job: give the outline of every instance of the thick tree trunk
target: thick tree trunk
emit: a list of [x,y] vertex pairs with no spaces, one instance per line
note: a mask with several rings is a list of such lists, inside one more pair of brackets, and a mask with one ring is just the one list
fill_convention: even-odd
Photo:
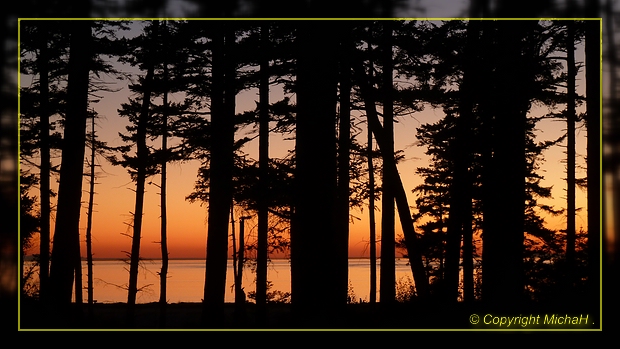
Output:
[[218,321],[223,315],[223,308],[225,300],[227,259],[228,259],[228,212],[233,192],[232,183],[235,101],[235,90],[234,86],[235,72],[235,64],[232,52],[234,44],[234,29],[230,23],[224,23],[221,32],[215,34],[213,38],[212,95],[212,134],[211,161],[206,262],[203,318]]
[[524,244],[525,181],[526,163],[525,159],[526,117],[529,106],[528,92],[531,80],[527,73],[528,58],[521,55],[521,41],[529,22],[511,21],[497,22],[497,45],[493,51],[495,66],[494,77],[489,80],[490,87],[495,93],[488,94],[487,101],[494,120],[484,120],[492,123],[492,132],[489,136],[492,156],[484,166],[488,166],[484,185],[486,191],[484,219],[485,219],[483,269],[484,274],[483,295],[486,301],[517,306],[522,300],[524,285],[523,254]]
[[67,111],[63,143],[55,229],[50,270],[50,295],[53,302],[65,305],[71,303],[72,289],[76,267],[76,261],[80,255],[79,232],[84,158],[85,152],[86,127],[88,100],[89,73],[92,57],[90,49],[91,35],[90,21],[80,21],[75,23],[71,36],[69,67]]
[[338,260],[337,264],[338,272],[339,288],[344,288],[348,289],[348,256],[349,234],[349,195],[350,179],[349,175],[350,167],[350,152],[351,132],[350,128],[351,118],[351,68],[350,63],[351,49],[353,44],[351,41],[351,29],[346,25],[341,32],[342,34],[339,54],[340,54],[339,119],[338,152],[338,166],[337,199],[338,211],[336,221],[336,226],[338,251],[347,251],[347,253],[341,253],[337,255]]
[[335,264],[347,250],[338,250],[339,232],[335,231],[336,193],[336,141],[335,132],[337,89],[337,62],[333,53],[337,51],[338,42],[334,34],[338,31],[333,22],[313,21],[309,22],[299,22],[297,44],[297,96],[296,159],[294,199],[294,211],[291,235],[291,280],[292,300],[295,313],[307,320],[322,311],[331,312],[346,304],[347,294],[346,280],[341,280],[338,271],[341,267]]

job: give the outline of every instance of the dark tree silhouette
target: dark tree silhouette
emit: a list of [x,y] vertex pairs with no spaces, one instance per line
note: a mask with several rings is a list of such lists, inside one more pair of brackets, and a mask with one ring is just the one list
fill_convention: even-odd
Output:
[[260,193],[258,197],[258,230],[256,296],[256,301],[259,311],[259,316],[263,318],[267,294],[267,271],[268,249],[268,220],[269,216],[267,199],[269,190],[268,183],[269,155],[269,78],[270,74],[269,69],[269,56],[270,42],[269,27],[266,23],[260,26],[260,59],[259,68],[260,70],[259,93],[259,187]]
[[409,210],[409,206],[404,187],[397,170],[393,152],[389,151],[389,143],[385,139],[385,133],[378,117],[374,99],[362,64],[359,61],[354,64],[354,70],[356,81],[359,86],[361,95],[364,102],[364,107],[369,120],[369,126],[379,146],[384,161],[383,166],[388,166],[392,168],[391,177],[387,179],[393,183],[395,190],[395,199],[401,225],[405,239],[405,246],[407,250],[408,256],[416,286],[416,291],[419,296],[424,297],[428,296],[428,281],[422,259],[420,247],[417,243],[417,236],[414,229],[412,217]]
[[81,269],[81,265],[77,264],[80,259],[79,232],[84,154],[85,156],[86,127],[89,84],[89,74],[92,62],[91,41],[92,41],[91,24],[88,20],[74,23],[71,34],[67,99],[67,111],[63,142],[56,220],[50,270],[50,296],[55,303],[67,305],[71,302],[72,287],[77,267]]
[[[180,24],[162,46],[159,21],[154,21],[128,48],[135,51],[124,58],[146,72],[131,89],[139,95],[118,112],[131,120],[123,161],[115,161],[129,168],[136,185],[128,301],[128,320],[134,319],[142,219],[146,179],[161,169],[162,230],[161,237],[160,305],[166,304],[167,246],[166,207],[166,163],[170,160],[168,136],[184,138],[179,147],[185,159],[198,159],[202,162],[195,190],[187,199],[209,202],[203,305],[203,319],[213,326],[225,326],[225,299],[231,203],[257,218],[257,245],[246,244],[242,232],[238,249],[234,239],[236,302],[244,302],[240,289],[245,249],[257,251],[256,306],[257,324],[266,318],[270,298],[267,266],[274,239],[290,225],[292,310],[302,322],[327,318],[335,324],[346,311],[348,280],[348,230],[351,208],[370,196],[371,226],[371,259],[375,260],[373,134],[381,154],[383,178],[381,289],[381,302],[395,305],[395,207],[404,233],[404,246],[414,279],[416,297],[432,302],[436,293],[443,304],[458,301],[461,290],[465,301],[477,299],[474,237],[483,232],[482,299],[494,304],[520,306],[527,296],[542,296],[539,291],[562,265],[556,263],[562,241],[554,231],[544,228],[537,199],[550,197],[550,189],[541,186],[537,168],[544,150],[560,141],[537,143],[534,134],[538,119],[529,113],[532,103],[543,101],[544,106],[567,101],[572,111],[580,96],[560,95],[549,87],[556,83],[557,63],[550,56],[549,37],[571,48],[575,40],[547,30],[540,21],[486,21],[398,24],[392,21],[374,22],[354,28],[351,22],[303,21],[293,24],[213,22]],[[422,103],[441,108],[446,115],[439,122],[418,127],[417,138],[432,159],[429,167],[417,169],[425,182],[416,188],[418,212],[412,218],[404,182],[398,171],[399,154],[395,152],[393,123],[404,111],[417,110]],[[74,147],[63,152],[63,171],[71,170],[70,153],[76,153],[78,134],[70,125],[80,115],[87,117],[89,72],[94,70],[93,54],[78,53],[72,46],[64,143]],[[75,279],[76,304],[80,302],[79,233],[59,231],[56,256]],[[285,159],[269,159],[269,135],[276,132],[290,132],[295,129],[295,150]],[[256,87],[260,93],[256,110],[235,114],[237,92]],[[259,147],[258,159],[247,159],[242,149],[253,137],[235,138],[237,129],[254,126]],[[41,115],[54,113],[53,98],[42,80],[39,92],[24,97],[41,99]],[[367,119],[367,152],[356,142],[357,112],[361,110]],[[283,85],[285,95],[295,94],[296,106],[287,98],[270,105],[270,83]],[[185,92],[193,110],[176,110],[167,99],[173,92]],[[573,258],[569,247],[566,256],[581,266],[583,253],[578,235],[569,234],[566,244],[576,246]],[[588,130],[592,130],[598,100],[591,100],[601,91],[588,89]],[[359,186],[363,166],[360,159],[368,160],[369,184]],[[79,103],[73,103],[76,75],[82,77]],[[371,267],[371,302],[376,301],[376,270]],[[590,37],[585,63],[597,61]],[[148,141],[163,140],[160,152],[151,152]],[[477,2],[472,12],[487,12],[485,2]],[[84,33],[74,32],[71,39],[90,42]],[[373,38],[362,33],[369,28],[381,28]],[[570,70],[568,90],[574,91],[574,70]],[[65,215],[62,222],[79,223],[79,217]],[[532,247],[531,236],[541,239],[541,247]],[[62,294],[64,304],[71,303],[71,292]],[[589,281],[597,277],[591,259]],[[536,260],[538,253],[541,260],[554,262],[551,268]],[[260,51],[250,58],[243,55],[253,48]],[[94,167],[95,132],[90,162]],[[51,71],[41,61],[38,72]],[[91,206],[95,183],[91,178]],[[76,58],[85,63],[80,69],[75,63]],[[543,281],[532,280],[548,272]],[[135,146],[135,158],[127,153]],[[69,177],[62,171],[61,183]],[[155,105],[160,96],[164,105]],[[595,204],[588,203],[591,215]],[[162,311],[162,327],[167,315]]]
[[236,88],[235,84],[236,62],[234,57],[235,33],[234,24],[230,22],[224,22],[220,31],[213,32],[212,55],[211,124],[211,138],[213,146],[210,152],[210,181],[205,281],[203,318],[214,320],[221,319],[225,297],[228,242],[228,213],[233,194],[232,172],[233,168],[234,122]]
[[141,231],[142,227],[145,185],[147,176],[149,152],[146,141],[148,120],[150,116],[151,98],[153,91],[153,84],[156,52],[155,45],[155,38],[158,34],[159,26],[159,21],[153,21],[151,29],[152,30],[151,37],[146,39],[145,46],[144,59],[146,74],[139,88],[142,94],[141,101],[141,105],[137,117],[136,131],[135,135],[136,149],[135,167],[136,197],[135,206],[133,214],[133,229],[129,275],[127,310],[128,322],[131,323],[134,317],[136,297],[138,290],[138,272],[140,257]]
[[[295,153],[296,158],[293,220],[291,230],[291,280],[292,302],[300,316],[318,315],[322,311],[332,312],[346,304],[347,289],[338,279],[340,267],[333,262],[348,251],[337,250],[340,231],[335,231],[335,195],[337,186],[336,177],[336,153],[335,124],[337,96],[337,59],[331,52],[337,52],[339,42],[333,33],[341,29],[333,22],[320,22],[299,22],[297,28],[297,75],[296,79],[297,109]],[[315,242],[320,238],[324,242],[322,257],[316,253]]]
[[[22,87],[21,100],[25,102],[21,109],[20,141],[21,145],[20,157],[30,163],[30,158],[35,155],[37,149],[27,150],[31,146],[38,149],[40,155],[39,172],[40,239],[39,252],[40,278],[40,294],[42,299],[47,299],[50,255],[50,216],[52,212],[50,201],[50,196],[54,195],[50,187],[50,178],[54,170],[50,164],[52,151],[59,149],[60,133],[49,134],[58,127],[57,122],[52,121],[52,117],[64,109],[57,100],[64,99],[64,90],[59,89],[59,80],[67,81],[64,73],[67,64],[60,58],[62,54],[68,47],[68,34],[61,25],[52,31],[47,22],[34,21],[25,23],[22,29],[22,41],[21,45],[22,53],[21,70],[27,74],[38,74],[39,80],[32,88]],[[27,58],[30,52],[34,55],[34,61]]]
[[40,187],[40,197],[41,203],[40,214],[41,218],[40,229],[40,286],[42,298],[45,298],[46,294],[49,274],[50,224],[50,216],[51,212],[50,203],[50,143],[49,129],[50,125],[49,94],[49,69],[48,65],[50,60],[48,47],[47,28],[42,24],[41,29],[40,56],[38,60],[40,79],[40,115],[41,121],[40,130],[41,154]]
[[397,174],[392,173],[393,169],[389,164],[393,161],[394,153],[394,126],[393,76],[393,49],[392,44],[393,26],[390,20],[382,22],[381,63],[383,67],[382,77],[383,83],[383,129],[385,142],[383,146],[388,148],[382,150],[383,157],[381,228],[381,256],[380,279],[380,301],[384,304],[389,304],[394,302],[396,292],[395,253],[395,231],[394,184],[391,179]]
[[575,196],[575,142],[576,102],[575,87],[576,81],[575,51],[574,47],[575,43],[575,23],[569,22],[567,25],[566,46],[567,58],[567,106],[566,108],[567,130],[567,225],[566,231],[567,237],[566,248],[567,278],[568,288],[574,289],[573,280],[575,273],[575,246],[576,234],[575,221],[576,217]]
[[375,205],[375,184],[374,167],[372,154],[373,148],[373,138],[371,129],[368,126],[367,133],[368,169],[369,183],[369,241],[370,245],[369,249],[370,265],[370,287],[369,302],[372,304],[376,303],[377,285],[377,274],[376,261],[377,263],[376,244],[377,239],[376,236]]
[[339,46],[337,53],[339,61],[339,90],[337,156],[337,177],[336,208],[337,212],[334,224],[337,232],[334,243],[338,244],[335,248],[338,253],[335,257],[337,271],[338,289],[348,289],[348,259],[350,208],[350,182],[351,163],[350,159],[351,147],[351,95],[352,89],[351,82],[351,55],[353,54],[354,44],[352,37],[352,27],[342,24]]
[[92,237],[92,229],[93,213],[95,189],[95,169],[96,145],[95,122],[94,116],[91,121],[90,148],[91,148],[90,159],[89,194],[87,213],[87,226],[85,235],[86,239],[87,271],[87,298],[89,313],[92,317],[92,307],[94,300],[93,269]]

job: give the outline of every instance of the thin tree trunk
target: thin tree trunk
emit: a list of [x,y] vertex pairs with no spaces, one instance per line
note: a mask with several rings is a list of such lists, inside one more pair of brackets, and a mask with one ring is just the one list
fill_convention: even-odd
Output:
[[576,75],[575,62],[574,41],[575,31],[574,24],[571,20],[567,25],[567,36],[566,40],[567,58],[567,108],[566,112],[567,122],[567,200],[566,253],[566,265],[567,289],[570,293],[573,288],[575,269],[575,240],[576,236],[575,217],[576,213],[575,200],[575,110],[575,81]]
[[258,235],[257,268],[256,303],[259,317],[264,317],[267,289],[268,234],[268,205],[267,198],[269,189],[268,185],[269,149],[269,60],[268,52],[269,46],[269,28],[267,24],[263,24],[260,29],[260,72],[259,99],[259,182],[260,194],[258,198]]
[[235,222],[234,215],[234,199],[230,206],[231,229],[232,249],[233,249],[232,254],[232,259],[233,275],[235,295],[235,303],[239,302],[238,301],[241,288],[238,276],[238,259],[237,261],[238,250],[235,230],[234,226]]
[[163,120],[162,131],[162,144],[161,148],[163,156],[161,166],[160,200],[161,218],[161,254],[162,262],[161,269],[159,274],[160,278],[160,297],[159,301],[160,307],[160,323],[165,326],[166,318],[167,290],[167,278],[169,262],[169,255],[167,241],[167,183],[168,141],[168,70],[167,62],[164,58],[163,69],[164,88],[163,97],[163,112],[162,116]]
[[[372,305],[376,303],[377,284],[377,271],[376,240],[375,204],[375,190],[374,169],[372,153],[373,149],[373,140],[371,128],[368,126],[368,159],[369,183],[369,225],[370,235],[369,239],[370,245],[370,294],[369,301]],[[368,125],[370,125],[370,120],[368,120]]]
[[93,269],[92,237],[92,228],[93,212],[95,188],[95,162],[96,148],[95,141],[96,143],[95,128],[95,119],[93,116],[91,127],[91,143],[90,176],[89,201],[88,205],[87,216],[86,241],[87,267],[87,296],[89,308],[89,314],[92,315],[92,307],[94,300]]
[[394,160],[393,95],[392,91],[393,87],[392,36],[392,26],[390,21],[385,21],[383,28],[383,47],[382,51],[384,100],[383,103],[383,121],[384,145],[385,149],[381,149],[384,155],[383,162],[381,227],[381,258],[380,281],[380,302],[384,304],[389,304],[394,302],[396,293],[395,290],[396,285],[395,262],[395,219],[394,196],[394,183],[389,179],[395,176],[389,163]]
[[50,256],[50,164],[49,116],[50,114],[49,107],[49,71],[48,64],[49,58],[46,26],[42,25],[40,49],[40,55],[38,60],[40,79],[39,83],[40,87],[40,148],[41,156],[40,179],[40,251],[40,272],[39,276],[40,282],[40,295],[43,300],[47,300]]
[[[457,131],[457,138],[454,145],[455,148],[453,181],[450,189],[450,204],[446,238],[445,267],[443,296],[446,301],[453,302],[457,301],[459,293],[460,260],[461,245],[464,214],[462,204],[464,192],[464,177],[466,173],[463,150],[463,145],[458,138],[465,136]],[[462,116],[457,121],[457,129],[463,123]]]
[[369,126],[379,146],[383,158],[386,162],[383,166],[388,166],[392,168],[391,177],[387,179],[392,183],[395,189],[395,199],[401,225],[405,239],[405,243],[409,261],[411,267],[416,289],[416,292],[419,297],[427,297],[429,293],[429,285],[419,245],[415,231],[406,193],[402,181],[398,172],[393,152],[390,157],[389,150],[389,144],[385,139],[385,134],[378,117],[375,104],[363,69],[359,63],[355,68],[355,72],[361,91],[362,97],[364,101],[365,109],[370,122]]
[[79,249],[79,239],[78,241],[78,253],[75,260],[75,284],[74,282],[75,290],[75,303],[80,307],[83,303],[83,289],[82,268],[81,253]]
[[239,304],[244,304],[246,299],[245,290],[244,292],[242,284],[243,276],[244,257],[245,245],[245,236],[244,229],[245,219],[250,217],[240,217],[239,242],[238,246],[237,271],[236,273],[237,277],[237,282],[239,293],[236,297],[236,302]]
[[[147,120],[149,116],[150,104],[154,71],[154,65],[153,54],[147,56],[147,72],[143,84],[144,89],[142,103],[136,131],[137,154],[136,177],[136,198],[134,212],[133,231],[129,274],[127,318],[129,324],[132,324],[134,319],[135,305],[138,289],[137,285],[138,281],[138,271],[140,259],[140,248],[145,188],[147,159],[149,153],[146,142],[147,132]],[[159,22],[154,20],[153,36],[157,35]]]

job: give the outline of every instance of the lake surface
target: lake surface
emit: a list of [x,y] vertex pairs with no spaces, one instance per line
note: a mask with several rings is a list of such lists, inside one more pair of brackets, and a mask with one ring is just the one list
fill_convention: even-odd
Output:
[[[169,260],[167,295],[168,303],[191,302],[201,302],[204,294],[205,260]],[[127,261],[119,260],[94,260],[93,267],[94,299],[99,303],[127,302],[127,286],[129,278],[129,265]],[[137,296],[136,302],[141,304],[159,301],[159,277],[157,273],[161,270],[161,260],[143,260],[139,269],[138,286],[141,290]],[[353,293],[358,300],[369,301],[370,277],[370,259],[349,259],[349,283]],[[277,259],[271,261],[268,267],[268,280],[274,283],[270,291],[278,290],[284,292],[290,292],[290,262],[286,259]],[[397,259],[396,268],[396,278],[405,281],[412,278],[412,273],[406,259]],[[232,260],[228,260],[226,302],[234,302],[233,273]],[[243,286],[246,293],[255,290],[255,275],[250,268],[246,267],[243,272]],[[86,261],[83,261],[83,300],[87,301],[87,268]],[[376,267],[379,274],[379,260]],[[380,295],[377,291],[377,301]],[[377,279],[377,288],[380,283]]]

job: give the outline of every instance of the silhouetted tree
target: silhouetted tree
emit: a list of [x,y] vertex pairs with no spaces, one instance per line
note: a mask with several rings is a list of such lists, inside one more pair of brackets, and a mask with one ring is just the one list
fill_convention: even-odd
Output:
[[86,127],[89,85],[89,73],[92,66],[93,54],[91,45],[92,39],[91,21],[78,21],[72,27],[70,53],[68,70],[67,101],[67,110],[62,149],[62,153],[55,231],[51,258],[50,277],[50,295],[52,300],[59,304],[67,304],[71,302],[73,280],[77,268],[82,268],[77,263],[80,259],[79,232],[84,154],[85,154]]
[[217,32],[213,31],[212,42],[211,131],[211,138],[213,146],[210,150],[210,179],[206,264],[203,316],[210,316],[213,320],[221,318],[223,309],[225,295],[228,242],[228,212],[233,193],[232,180],[233,163],[234,125],[236,86],[235,87],[236,63],[234,51],[235,39],[234,23],[226,21]]
[[382,182],[381,251],[380,290],[380,302],[387,304],[394,302],[396,281],[395,266],[395,215],[393,182],[389,179],[395,177],[392,167],[388,165],[394,156],[394,138],[393,85],[392,38],[393,34],[392,21],[382,21],[382,29],[381,62],[383,70],[382,74],[383,98],[383,128],[385,141],[384,146],[388,149],[382,149],[383,155],[391,158],[383,160],[384,164],[382,168],[383,173]]
[[353,27],[342,24],[339,46],[337,53],[339,59],[338,116],[337,157],[337,180],[336,205],[337,214],[334,222],[337,235],[334,239],[337,245],[335,249],[339,252],[336,257],[338,286],[339,289],[348,289],[348,260],[349,232],[350,212],[349,214],[351,191],[350,185],[351,167],[351,124],[352,120],[351,113],[352,108],[351,97],[352,88],[351,69],[351,58],[354,48]]
[[[421,224],[431,248],[430,253],[441,247],[440,243],[446,227],[444,220],[447,214],[448,222],[453,221],[447,228],[459,231],[451,250],[445,249],[448,255],[452,253],[452,263],[442,264],[442,257],[438,254],[440,270],[433,272],[440,281],[451,267],[452,281],[447,280],[441,285],[450,300],[455,300],[459,286],[459,259],[463,260],[463,297],[471,300],[474,294],[473,237],[474,230],[480,231],[491,217],[483,215],[484,195],[483,174],[490,169],[485,168],[484,155],[489,150],[487,138],[482,136],[490,129],[489,120],[485,118],[486,100],[485,79],[471,80],[470,76],[484,76],[484,68],[498,63],[491,57],[485,58],[485,51],[475,49],[481,42],[480,29],[490,30],[483,22],[469,22],[466,26],[458,22],[449,22],[435,28],[429,26],[426,52],[430,53],[428,66],[422,63],[418,69],[434,72],[428,76],[418,73],[418,79],[428,78],[428,91],[421,90],[431,104],[443,106],[446,117],[434,124],[424,125],[419,129],[418,136],[422,145],[427,147],[427,154],[431,156],[431,166],[418,169],[418,173],[424,177],[424,183],[415,189],[419,193],[417,221],[425,216],[432,219]],[[538,203],[536,199],[550,197],[550,189],[540,186],[541,176],[536,173],[541,152],[564,139],[535,143],[533,128],[540,119],[528,116],[525,123],[524,202],[524,233],[551,243],[550,236],[554,233],[544,228],[538,212],[542,210],[554,214],[559,213],[550,207]],[[529,73],[536,77],[529,90],[527,99],[552,106],[566,98],[554,92],[561,78],[558,74],[560,65],[549,56],[559,49],[558,42],[564,45],[563,38],[558,37],[553,26],[539,26],[537,34],[530,33],[532,46],[522,48],[532,60]],[[467,171],[459,172],[456,167],[466,165]],[[545,44],[534,44],[535,40],[550,41]],[[537,48],[545,46],[545,50],[537,52]]]
[[574,44],[575,46],[575,24],[570,21],[567,25],[566,45],[567,59],[567,105],[566,109],[567,129],[567,226],[566,231],[567,237],[566,252],[568,288],[573,282],[575,259],[575,242],[576,236],[575,220],[576,216],[575,199],[575,133],[576,105],[575,86],[576,74]]
[[[35,155],[26,149],[31,144],[40,154],[39,170],[40,193],[39,197],[40,225],[39,261],[40,267],[40,291],[42,300],[46,298],[49,272],[50,246],[50,220],[51,212],[50,196],[55,195],[50,188],[50,179],[53,169],[51,162],[51,151],[59,149],[60,133],[49,134],[57,128],[57,122],[51,120],[54,114],[58,114],[62,107],[58,100],[64,98],[64,91],[58,87],[59,81],[66,80],[64,73],[66,62],[60,57],[68,47],[68,32],[62,33],[63,26],[52,31],[47,22],[25,22],[22,31],[22,40],[21,44],[22,54],[21,68],[24,73],[39,76],[38,83],[33,84],[34,88],[22,86],[21,101],[25,102],[21,109],[21,157],[26,160]],[[35,55],[32,60],[27,58],[29,51]],[[35,149],[31,150],[36,153]]]
[[89,307],[89,314],[92,314],[92,305],[94,301],[93,272],[92,234],[92,223],[95,188],[95,164],[96,148],[95,141],[96,143],[95,126],[95,118],[92,118],[91,123],[91,140],[90,169],[89,197],[87,215],[86,242],[87,266],[87,299]]
[[[28,249],[32,247],[34,235],[39,231],[39,220],[34,209],[37,198],[30,196],[29,191],[32,186],[36,184],[36,176],[23,171],[20,174],[20,244],[21,248],[20,253],[20,264],[19,268],[20,274],[20,291],[23,296],[28,296],[35,297],[38,295],[30,293],[27,288],[28,276],[25,269],[25,254]],[[39,297],[41,297],[39,287]]]
[[417,243],[417,236],[414,229],[412,216],[409,210],[409,206],[408,201],[404,187],[396,166],[396,160],[390,146],[390,142],[386,138],[383,127],[379,120],[370,80],[365,71],[363,62],[359,56],[354,63],[355,82],[359,86],[360,94],[367,115],[369,119],[369,127],[372,131],[378,144],[382,155],[384,168],[388,167],[392,170],[383,173],[391,176],[383,180],[388,181],[393,185],[394,193],[394,197],[399,214],[400,223],[405,237],[405,244],[416,286],[416,291],[419,296],[424,297],[428,295],[428,281],[423,264],[420,247]]
[[375,210],[375,192],[374,167],[372,155],[373,147],[373,140],[371,128],[368,127],[367,133],[368,165],[369,187],[369,221],[370,265],[370,289],[369,302],[373,304],[376,303],[377,283],[377,277],[376,264],[377,260],[376,249],[376,240],[377,242],[376,233]]
[[[113,164],[122,166],[127,168],[133,180],[136,184],[136,198],[132,226],[133,230],[130,256],[130,267],[129,271],[127,321],[131,325],[134,317],[136,296],[138,291],[138,271],[140,259],[140,248],[142,225],[145,187],[147,178],[155,174],[156,170],[156,165],[147,144],[147,140],[152,123],[152,106],[151,99],[154,93],[154,77],[158,54],[157,43],[160,27],[160,22],[156,20],[149,23],[144,29],[144,33],[127,42],[129,55],[121,57],[121,60],[140,67],[141,70],[146,71],[145,76],[139,78],[138,82],[130,85],[131,89],[139,94],[138,99],[130,99],[129,103],[122,104],[119,114],[129,118],[131,124],[125,128],[131,133],[127,135],[120,134],[122,140],[131,144],[117,148],[122,154],[122,161],[112,157],[108,158]],[[127,154],[134,145],[136,150],[134,156]]]
[[[291,228],[291,280],[292,302],[299,315],[305,317],[323,311],[333,311],[346,304],[347,289],[338,278],[340,267],[333,263],[347,250],[336,250],[342,245],[337,243],[340,232],[335,230],[335,196],[337,185],[335,123],[336,117],[338,62],[333,52],[338,52],[338,39],[332,34],[340,29],[334,22],[313,22],[298,22],[296,39],[297,67],[296,84],[297,108],[295,154],[296,158],[293,220]],[[324,243],[323,256],[317,256],[315,244],[319,234]]]
[[266,302],[267,286],[268,234],[268,194],[269,190],[268,183],[269,155],[269,79],[270,75],[269,70],[269,50],[270,48],[269,27],[266,23],[260,26],[260,60],[259,67],[260,71],[259,92],[259,187],[261,192],[257,198],[258,210],[257,274],[256,281],[256,301],[259,311],[259,316],[264,317],[264,306]]

